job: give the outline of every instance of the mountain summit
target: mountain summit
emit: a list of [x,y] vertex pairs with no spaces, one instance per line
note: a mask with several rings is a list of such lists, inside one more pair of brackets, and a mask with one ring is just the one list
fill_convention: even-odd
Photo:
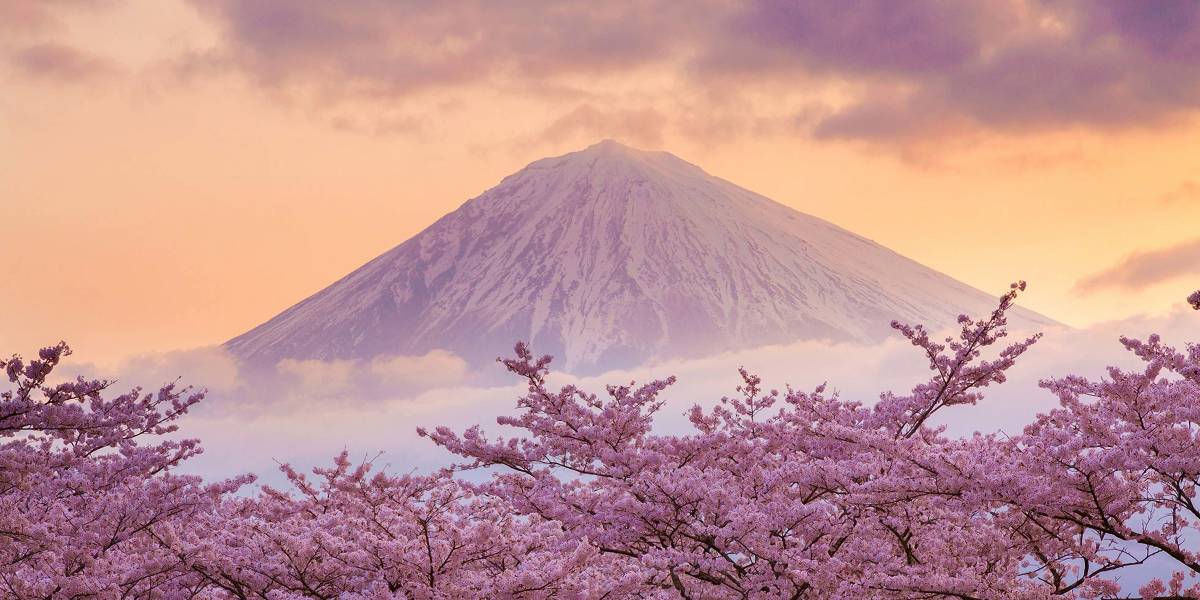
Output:
[[[808,339],[875,341],[889,335],[891,319],[941,326],[952,324],[959,313],[982,315],[994,308],[997,296],[977,290],[826,221],[799,212],[719,178],[667,152],[642,151],[607,140],[577,152],[536,161],[444,217],[410,239],[254,329],[227,342],[228,349],[248,362],[267,365],[284,358],[338,359],[421,354],[437,348],[451,350],[476,365],[510,353],[515,340],[528,340],[536,352],[554,354],[559,367],[579,374],[629,366],[648,360],[707,355],[726,350]],[[1046,325],[1054,322],[1028,310],[1016,310],[1011,317],[1018,324]]]

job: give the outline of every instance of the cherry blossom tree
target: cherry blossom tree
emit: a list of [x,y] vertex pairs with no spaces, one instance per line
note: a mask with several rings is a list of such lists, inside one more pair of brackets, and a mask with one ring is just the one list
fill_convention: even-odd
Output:
[[546,387],[548,356],[536,360],[524,345],[516,346],[517,358],[503,361],[509,370],[527,380],[529,393],[518,402],[523,414],[499,419],[499,423],[525,430],[526,438],[487,438],[478,427],[458,435],[445,428],[421,433],[470,461],[459,468],[502,467],[506,470],[480,489],[506,500],[521,514],[559,523],[570,538],[592,544],[601,554],[621,557],[631,569],[646,573],[645,586],[687,598],[730,597],[818,597],[958,595],[964,597],[1043,597],[1045,585],[1021,573],[1023,553],[1015,551],[994,519],[970,494],[971,482],[964,469],[976,455],[999,447],[995,439],[950,440],[928,420],[946,407],[977,403],[982,388],[1004,380],[1004,373],[1038,336],[1009,345],[993,360],[981,360],[981,351],[1005,337],[1005,312],[1024,285],[1016,284],[989,318],[977,322],[962,316],[958,337],[934,343],[925,328],[893,325],[927,356],[934,377],[904,395],[885,394],[871,407],[817,391],[763,391],[760,379],[742,370],[741,398],[725,399],[709,412],[695,406],[689,414],[696,433],[679,436],[654,435],[652,417],[663,406],[659,395],[674,379],[633,386],[609,386],[605,399],[568,385],[555,393]]
[[[41,350],[37,359],[26,362],[16,355],[0,364],[14,388],[0,394],[0,550],[0,596],[17,598],[150,597],[187,590],[191,582],[180,580],[177,560],[160,550],[151,535],[167,522],[187,519],[247,481],[240,479],[206,485],[198,478],[174,475],[172,469],[201,450],[195,440],[162,440],[162,436],[176,431],[176,422],[203,394],[169,384],[152,394],[137,389],[109,400],[101,395],[111,385],[110,381],[77,379],[52,386],[46,382],[53,369],[71,350],[63,343]],[[157,439],[152,445],[138,443],[147,438]]]
[[[1145,364],[1139,371],[1110,368],[1100,381],[1072,375],[1042,382],[1060,406],[1036,417],[1019,435],[948,436],[940,414],[977,404],[1040,336],[1007,342],[1006,313],[1025,286],[1017,282],[984,320],[960,317],[957,334],[940,340],[920,325],[892,324],[927,360],[931,376],[904,394],[886,393],[870,404],[844,399],[825,388],[770,390],[743,368],[737,396],[688,411],[692,431],[678,435],[655,432],[654,420],[674,379],[609,386],[602,395],[548,384],[550,357],[537,357],[522,343],[503,365],[528,384],[515,413],[497,420],[517,436],[486,435],[478,425],[458,434],[445,427],[419,432],[464,460],[432,474],[389,474],[343,455],[308,476],[284,464],[289,486],[238,493],[251,477],[209,484],[173,471],[201,450],[197,442],[169,435],[202,394],[176,385],[104,399],[111,382],[79,379],[55,385],[47,378],[69,350],[63,344],[42,350],[37,359],[0,361],[14,388],[0,398],[0,597],[26,598],[448,599],[453,598],[1124,598],[1118,575],[1154,562],[1172,571],[1142,587],[1141,598],[1200,598],[1200,503],[1200,344],[1177,350],[1156,337],[1120,342]],[[473,484],[455,473],[484,468],[492,473]],[[1187,300],[1200,311],[1200,290]]]
[[[1041,383],[1058,397],[1062,407],[1040,416],[1005,447],[1006,455],[987,472],[976,472],[976,482],[1011,512],[1014,532],[1027,541],[1042,570],[1042,578],[1059,587],[1072,578],[1077,582],[1126,566],[1141,564],[1152,557],[1176,566],[1173,577],[1153,581],[1141,590],[1146,598],[1200,598],[1200,512],[1196,489],[1200,479],[1200,345],[1189,344],[1185,353],[1164,344],[1156,334],[1143,341],[1122,337],[1121,343],[1145,363],[1143,369],[1130,371],[1109,367],[1107,380],[1093,381],[1074,375]],[[1189,304],[1200,311],[1200,290],[1189,297]]]
[[282,467],[293,487],[288,491],[265,488],[255,497],[229,500],[217,511],[178,525],[169,538],[169,546],[201,581],[220,597],[253,598],[401,598],[405,599],[599,597],[633,590],[638,582],[615,570],[588,544],[565,539],[555,523],[516,516],[500,499],[478,495],[443,471],[429,476],[372,474],[370,462],[354,465],[343,452],[329,468],[315,468],[315,481],[286,465]]
[[645,573],[645,588],[684,598],[806,597],[981,598],[1117,597],[1123,592],[1110,575],[1161,555],[1176,560],[1181,570],[1171,579],[1146,585],[1144,597],[1193,597],[1200,593],[1182,574],[1196,571],[1197,555],[1186,546],[1196,523],[1195,497],[1200,441],[1196,436],[1198,348],[1179,354],[1153,337],[1147,342],[1122,341],[1149,365],[1144,373],[1129,374],[1110,368],[1111,381],[1092,383],[1075,376],[1043,383],[1063,403],[1015,438],[981,435],[952,440],[929,422],[943,409],[980,402],[984,386],[1005,381],[1005,373],[1039,336],[1006,345],[990,360],[981,354],[1006,336],[1005,313],[1025,284],[1017,283],[987,320],[960,319],[959,335],[936,343],[922,326],[892,325],[926,356],[933,377],[904,395],[886,393],[870,407],[824,391],[764,391],[760,379],[742,370],[741,398],[727,398],[709,412],[696,407],[689,413],[696,432],[678,437],[653,434],[653,417],[663,406],[659,396],[673,378],[638,386],[610,386],[604,398],[570,386],[552,392],[546,385],[549,357],[535,358],[523,344],[504,366],[528,382],[528,394],[519,401],[520,415],[499,418],[499,424],[525,431],[521,438],[488,437],[477,426],[458,435],[446,428],[421,433],[468,460],[457,468],[502,468],[480,491],[507,500],[518,513],[561,524],[566,535],[626,562],[629,570]]

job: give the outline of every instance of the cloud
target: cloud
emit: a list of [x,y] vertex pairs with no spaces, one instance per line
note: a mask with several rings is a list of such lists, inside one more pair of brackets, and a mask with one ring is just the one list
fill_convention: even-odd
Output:
[[375,136],[406,135],[416,134],[422,132],[424,123],[420,118],[406,115],[398,116],[375,116],[369,118],[338,116],[333,118],[329,121],[335,130],[364,134]]
[[232,393],[242,387],[242,377],[236,359],[222,348],[216,346],[164,352],[135,354],[114,361],[101,363],[86,362],[87,356],[76,355],[56,371],[56,375],[64,380],[81,376],[87,378],[104,379],[114,382],[113,392],[120,394],[138,386],[146,390],[156,390],[163,385],[174,382],[183,385],[206,389],[212,394]]
[[[1157,3],[1097,2],[985,2],[857,0],[853,2],[809,3],[784,0],[608,3],[577,1],[508,3],[502,11],[482,1],[416,2],[357,2],[191,0],[222,33],[222,43],[197,59],[245,74],[265,86],[340,101],[372,100],[387,103],[432,91],[454,93],[476,85],[550,102],[545,138],[616,135],[643,126],[652,114],[666,114],[646,135],[655,137],[668,130],[691,136],[759,135],[768,123],[776,134],[895,143],[981,132],[1014,134],[1081,127],[1108,130],[1156,126],[1190,116],[1200,108],[1200,12],[1195,3],[1184,0]],[[607,75],[637,89],[639,101],[598,99]],[[801,128],[780,115],[825,113]],[[697,107],[719,126],[699,126],[685,115]],[[837,95],[836,107],[804,96],[811,92]],[[764,109],[752,97],[774,96],[780,101]]]
[[[276,364],[274,372],[255,370],[243,374],[245,388],[224,401],[234,399],[239,406],[252,410],[273,410],[272,404],[292,409],[317,403],[372,404],[380,399],[415,394],[431,388],[451,386],[467,383],[472,375],[465,361],[453,353],[442,350],[434,350],[419,356],[403,356],[381,355],[369,360],[307,360],[285,359]],[[272,391],[267,399],[252,389],[265,386]]]
[[86,362],[86,356],[75,355],[55,372],[57,382],[80,377],[112,380],[111,395],[123,394],[139,386],[146,393],[171,382],[207,392],[204,399],[185,416],[175,437],[198,438],[204,442],[205,454],[184,467],[184,471],[215,478],[250,472],[264,476],[265,482],[283,484],[276,468],[278,461],[307,465],[323,464],[344,447],[366,456],[386,450],[394,468],[429,470],[448,463],[453,458],[414,436],[415,426],[446,423],[464,427],[509,409],[523,386],[482,383],[461,358],[448,351],[435,350],[420,356],[379,356],[370,360],[285,360],[268,370],[246,368],[221,345],[174,351],[139,354],[104,363]]
[[430,389],[470,384],[475,376],[463,359],[448,350],[434,350],[419,356],[380,355],[370,360],[281,360],[273,369],[247,368],[221,345],[176,351],[137,354],[108,363],[69,363],[59,375],[65,377],[81,376],[114,380],[118,392],[137,386],[150,390],[172,382],[207,389],[206,406],[214,406],[217,412],[247,415],[282,410],[300,410],[315,404],[369,405],[386,399],[413,396]]
[[[1200,46],[1200,24],[1193,3],[1178,2],[1152,6],[1122,3],[909,2],[900,11],[890,2],[805,3],[767,1],[754,3],[735,23],[744,40],[735,69],[756,63],[777,76],[825,70],[832,76],[863,81],[871,86],[814,129],[818,137],[878,140],[898,140],[982,130],[1016,133],[1080,126],[1107,129],[1155,125],[1200,108],[1200,68],[1192,51]],[[730,63],[709,60],[718,69]]]
[[456,382],[465,380],[469,373],[467,363],[461,358],[451,352],[443,350],[434,350],[420,357],[397,356],[378,356],[366,364],[366,369],[380,384],[389,388],[420,389],[428,389],[444,385],[448,382]]
[[590,104],[582,104],[556,119],[545,128],[539,137],[541,141],[555,143],[581,136],[587,138],[613,137],[652,147],[660,146],[663,137],[663,126],[667,119],[660,111],[649,108],[626,110],[617,109],[611,110],[599,109]]
[[351,387],[359,370],[357,361],[347,360],[333,360],[329,361],[285,359],[276,364],[277,372],[294,385],[297,392],[305,397],[322,398],[334,395],[352,393]]
[[900,3],[877,0],[834,3],[806,3],[783,0],[760,0],[747,3],[729,15],[722,30],[730,47],[708,46],[701,58],[706,66],[732,73],[780,70],[791,71],[797,68],[840,74],[855,73],[894,76],[936,73],[949,68],[954,68],[978,57],[980,44],[994,38],[1003,26],[1012,26],[1013,16],[998,2],[968,3],[919,1]]
[[1112,288],[1134,290],[1143,288],[1179,277],[1191,275],[1200,275],[1200,239],[1161,249],[1136,252],[1113,267],[1087,277],[1076,283],[1076,289],[1085,292]]
[[270,0],[248,3],[235,0],[193,0],[192,4],[221,28],[226,43],[212,54],[268,86],[308,86],[321,82],[346,93],[385,96],[407,95],[433,87],[489,80],[498,77],[538,79],[565,72],[586,73],[633,66],[669,53],[678,27],[671,18],[685,11],[661,0],[641,3],[537,2],[507,4],[501,10],[489,2],[465,0],[431,3],[418,1],[329,3],[318,0]]
[[[280,483],[275,463],[288,462],[303,468],[324,464],[344,448],[359,457],[376,456],[394,472],[427,471],[448,464],[453,458],[414,433],[417,427],[444,425],[460,430],[478,424],[489,432],[516,433],[495,423],[497,416],[514,413],[525,386],[513,376],[497,380],[498,364],[482,374],[469,372],[459,358],[443,350],[416,357],[385,357],[370,361],[286,361],[270,374],[239,371],[234,358],[217,346],[177,352],[139,355],[107,366],[66,362],[64,369],[121,380],[118,389],[140,384],[149,389],[173,380],[210,389],[209,397],[183,420],[180,435],[202,439],[206,453],[186,466],[186,471],[217,478],[252,471],[269,483]],[[808,341],[757,348],[698,359],[670,361],[586,377],[554,372],[549,382],[554,386],[572,383],[602,394],[605,386],[677,375],[679,382],[664,393],[666,404],[655,424],[660,433],[690,432],[685,413],[692,405],[713,406],[723,396],[735,395],[740,365],[763,377],[767,389],[791,386],[807,390],[824,383],[847,399],[871,403],[885,390],[904,392],[930,376],[921,353],[898,337],[875,345]],[[1006,384],[988,389],[986,400],[976,407],[955,407],[939,420],[958,435],[977,431],[1017,431],[1036,414],[1056,406],[1053,396],[1037,387],[1039,379],[1076,373],[1092,377],[1104,376],[1104,365],[1136,366],[1139,362],[1116,342],[1121,335],[1141,337],[1157,331],[1173,344],[1200,340],[1200,314],[1182,307],[1165,317],[1133,319],[1100,324],[1086,329],[1053,329],[1018,362]]]
[[[515,430],[495,424],[498,416],[513,413],[525,387],[512,377],[497,385],[448,380],[420,392],[351,389],[348,397],[322,396],[323,390],[305,387],[313,396],[279,399],[277,388],[261,386],[245,391],[238,402],[259,405],[259,410],[249,411],[218,401],[199,408],[185,421],[183,435],[202,438],[207,453],[187,468],[212,477],[252,471],[276,482],[275,461],[305,466],[324,464],[342,448],[364,458],[382,452],[381,461],[394,471],[429,470],[448,464],[454,459],[414,433],[416,428],[446,425],[459,430],[478,424],[491,433],[515,434]],[[899,338],[876,344],[836,344],[814,341],[764,347],[699,359],[672,361],[586,377],[554,372],[549,381],[554,386],[570,383],[602,394],[605,386],[677,375],[679,382],[664,393],[666,404],[656,421],[656,429],[667,434],[691,431],[685,413],[692,405],[713,406],[723,396],[735,395],[739,379],[736,368],[743,366],[763,377],[765,387],[809,389],[823,383],[846,398],[872,404],[884,390],[904,392],[930,376],[921,353]],[[1076,373],[1091,377],[1104,377],[1106,364],[1135,368],[1139,362],[1116,341],[1123,335],[1142,337],[1157,331],[1173,344],[1200,340],[1200,314],[1181,308],[1167,316],[1104,323],[1085,329],[1053,329],[1019,361],[1005,384],[987,390],[986,399],[976,407],[956,407],[938,418],[956,435],[978,431],[1018,431],[1037,414],[1058,405],[1052,395],[1037,387],[1040,379]]]
[[[273,410],[279,406],[294,408],[319,402],[326,403],[333,401],[351,404],[372,404],[380,399],[416,394],[428,389],[468,383],[473,375],[464,360],[450,351],[433,350],[423,355],[415,356],[380,355],[370,360],[337,359],[333,360],[303,359],[285,359],[276,364],[274,370],[250,369],[239,374],[243,383],[235,393],[215,400],[222,402],[231,402],[246,410]],[[266,394],[262,393],[263,389],[271,390]]]
[[115,0],[53,0],[41,1],[19,0],[0,0],[0,30],[13,35],[25,36],[58,30],[62,28],[61,12],[65,9],[87,8],[94,9],[101,8],[115,3]]
[[71,46],[53,42],[43,42],[25,47],[12,53],[9,59],[10,65],[26,78],[63,83],[82,83],[94,80],[116,72],[117,68],[111,61],[87,54]]
[[91,18],[115,6],[119,0],[51,0],[43,2],[31,2],[27,0],[0,0],[0,66],[16,77],[26,81],[66,84],[92,83],[119,72],[119,68],[114,61],[74,44],[61,41],[59,37],[69,37],[71,29],[67,24],[71,17]]
[[26,32],[43,30],[56,23],[47,6],[41,3],[24,0],[0,0],[0,31],[11,32]]
[[1200,200],[1200,182],[1189,180],[1182,183],[1175,188],[1166,192],[1159,197],[1160,203],[1169,205],[1180,204]]
[[[652,145],[673,135],[704,142],[767,136],[863,141],[907,151],[916,145],[981,134],[1015,135],[1076,129],[1112,131],[1164,126],[1193,118],[1200,105],[1200,7],[1186,0],[1150,3],[992,0],[981,2],[860,0],[824,3],[757,0],[606,2],[534,0],[497,7],[481,0],[422,1],[187,0],[216,34],[213,42],[162,58],[185,78],[237,73],[286,105],[297,99],[337,129],[376,135],[438,135],[429,104],[518,100],[538,109],[540,122],[527,125],[540,143],[555,144],[615,136]],[[41,3],[0,0],[0,60],[21,77],[56,82],[90,82],[118,67],[79,40],[67,39],[66,21],[119,4],[114,0],[59,0]]]

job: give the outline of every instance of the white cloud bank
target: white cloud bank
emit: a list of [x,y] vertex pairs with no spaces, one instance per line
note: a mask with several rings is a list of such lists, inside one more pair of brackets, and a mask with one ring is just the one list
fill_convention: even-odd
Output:
[[[495,380],[494,373],[473,373],[460,358],[444,350],[414,357],[385,357],[370,361],[282,361],[274,373],[253,375],[238,371],[235,360],[218,347],[136,357],[108,366],[82,365],[77,371],[119,379],[123,387],[141,384],[148,389],[175,379],[209,389],[209,398],[183,421],[183,435],[203,439],[206,452],[187,469],[213,478],[250,471],[277,483],[276,462],[288,462],[301,466],[323,464],[344,448],[363,458],[383,453],[377,461],[394,471],[430,470],[453,459],[414,432],[417,427],[445,425],[459,430],[475,424],[496,432],[495,417],[515,410],[515,401],[525,390],[519,381],[497,386],[480,383]],[[677,376],[679,382],[664,393],[667,402],[656,424],[661,432],[685,432],[691,429],[683,413],[694,404],[710,405],[733,393],[740,380],[736,370],[740,365],[761,376],[766,387],[810,389],[824,382],[847,398],[872,403],[885,390],[904,392],[930,375],[921,353],[898,336],[875,345],[805,342],[733,352],[702,359],[672,361],[590,377],[553,374],[551,384],[576,383],[585,389],[602,392],[605,384]],[[1182,308],[1164,317],[1138,317],[1077,330],[1053,329],[1020,360],[1005,384],[991,387],[979,406],[949,408],[941,418],[954,433],[967,434],[977,430],[1018,432],[1035,414],[1056,406],[1056,399],[1036,385],[1039,380],[1073,373],[1102,378],[1106,365],[1133,366],[1139,362],[1119,345],[1119,336],[1143,337],[1155,332],[1177,345],[1200,340],[1200,313]]]

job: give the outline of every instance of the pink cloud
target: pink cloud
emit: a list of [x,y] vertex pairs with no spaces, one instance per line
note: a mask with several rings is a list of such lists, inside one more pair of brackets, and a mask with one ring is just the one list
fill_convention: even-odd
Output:
[[1159,200],[1164,204],[1180,204],[1200,200],[1200,182],[1190,180],[1183,182],[1179,185],[1161,195]]
[[1075,288],[1084,292],[1110,288],[1135,290],[1180,277],[1200,275],[1200,239],[1161,249],[1136,252],[1112,267],[1078,281]]
[[9,57],[10,64],[19,72],[27,78],[66,83],[77,83],[89,81],[111,74],[117,70],[111,62],[88,54],[71,46],[53,42],[43,42],[19,49]]

